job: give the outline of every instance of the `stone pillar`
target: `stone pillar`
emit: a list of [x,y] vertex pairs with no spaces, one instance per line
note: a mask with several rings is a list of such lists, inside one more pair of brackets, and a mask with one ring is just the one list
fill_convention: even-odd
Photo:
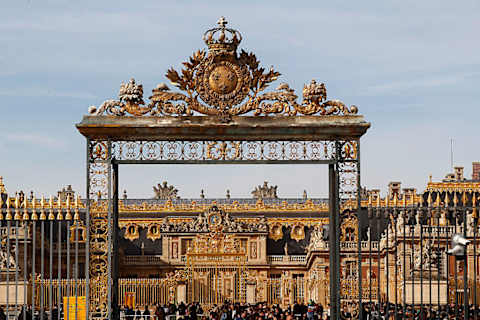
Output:
[[246,302],[250,304],[255,304],[256,302],[256,284],[252,282],[253,283],[248,282],[250,283],[247,283],[246,298]]
[[181,283],[177,285],[177,303],[179,303],[184,302],[186,305],[187,301],[187,299],[186,284],[185,283]]

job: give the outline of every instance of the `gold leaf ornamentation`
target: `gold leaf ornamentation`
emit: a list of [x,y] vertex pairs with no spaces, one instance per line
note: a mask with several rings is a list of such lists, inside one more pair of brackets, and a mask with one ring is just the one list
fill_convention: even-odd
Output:
[[98,108],[91,106],[88,113],[95,115],[108,114],[119,116],[131,115],[138,116],[192,115],[196,114],[216,116],[223,122],[229,122],[232,116],[251,114],[256,116],[277,114],[286,116],[307,115],[346,115],[355,114],[359,111],[356,106],[347,107],[344,103],[338,100],[327,100],[326,86],[313,80],[303,88],[303,101],[297,104],[298,97],[288,84],[282,83],[274,91],[263,93],[272,82],[276,81],[281,74],[271,67],[267,70],[263,68],[254,53],[243,51],[237,52],[237,48],[243,37],[237,30],[226,28],[226,19],[220,19],[217,27],[206,31],[203,38],[208,47],[208,52],[198,49],[183,65],[183,69],[179,72],[172,68],[167,71],[166,78],[183,93],[170,91],[166,84],[159,84],[152,92],[149,102],[146,106],[143,97],[143,87],[132,79],[128,83],[120,85],[119,100],[107,100]]

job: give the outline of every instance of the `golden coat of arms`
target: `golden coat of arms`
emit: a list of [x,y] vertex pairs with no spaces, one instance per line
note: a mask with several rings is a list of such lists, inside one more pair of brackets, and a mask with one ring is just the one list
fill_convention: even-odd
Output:
[[220,116],[227,119],[231,116],[253,113],[253,115],[263,115],[282,114],[288,116],[294,116],[298,114],[309,115],[356,114],[358,110],[356,106],[347,107],[340,100],[327,100],[327,93],[323,83],[318,83],[314,80],[303,88],[303,101],[299,104],[295,92],[285,83],[280,84],[273,92],[264,92],[271,82],[275,81],[281,74],[272,68],[268,70],[262,67],[254,54],[243,50],[237,51],[238,46],[242,40],[241,34],[236,30],[226,27],[227,21],[222,16],[218,22],[218,27],[207,30],[204,34],[203,39],[208,47],[208,52],[201,50],[194,53],[189,60],[183,63],[184,67],[179,73],[172,68],[168,70],[166,76],[174,86],[183,92],[172,92],[165,83],[160,84],[154,89],[149,103],[145,104],[143,97],[143,87],[132,79],[129,83],[120,85],[119,100],[107,100],[99,108],[91,107],[89,113],[96,115],[100,115],[104,113],[121,116],[129,114],[135,116],[149,115],[153,116],[176,115],[190,115],[199,114]]

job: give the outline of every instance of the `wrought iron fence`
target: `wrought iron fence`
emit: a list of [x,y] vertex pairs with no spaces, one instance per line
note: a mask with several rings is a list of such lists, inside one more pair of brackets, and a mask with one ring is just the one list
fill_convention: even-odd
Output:
[[[451,191],[430,191],[421,196],[414,196],[409,199],[395,195],[384,200],[370,197],[367,210],[368,218],[366,226],[361,226],[365,233],[359,236],[368,240],[368,249],[361,252],[362,268],[362,312],[369,314],[376,312],[398,318],[437,316],[442,317],[447,315],[456,319],[478,319],[478,304],[478,239],[478,195],[470,190],[453,190]],[[378,241],[378,246],[373,246],[374,241]]]

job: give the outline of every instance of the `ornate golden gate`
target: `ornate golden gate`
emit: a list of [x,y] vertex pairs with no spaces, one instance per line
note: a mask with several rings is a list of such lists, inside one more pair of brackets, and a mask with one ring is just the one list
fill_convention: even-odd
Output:
[[186,253],[187,267],[187,302],[199,302],[208,309],[210,305],[222,303],[226,300],[236,302],[246,302],[247,258],[245,248],[242,248],[240,241],[230,234],[224,232],[225,224],[225,218],[224,213],[214,206],[207,212],[206,217],[208,221],[209,232],[198,234],[193,240]]

